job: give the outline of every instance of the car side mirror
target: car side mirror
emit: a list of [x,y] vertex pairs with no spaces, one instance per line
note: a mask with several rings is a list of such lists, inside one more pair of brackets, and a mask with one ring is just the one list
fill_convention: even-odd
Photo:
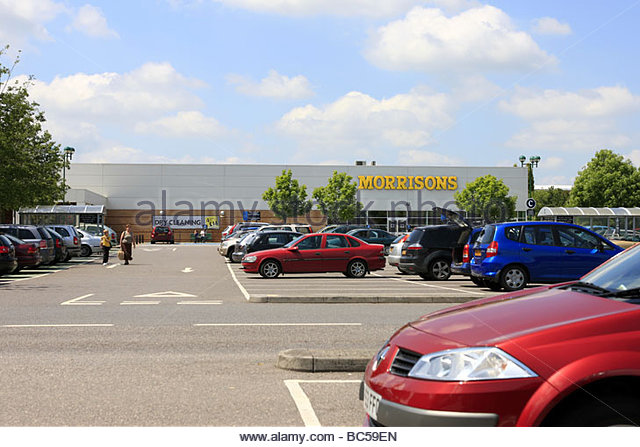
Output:
[[299,251],[299,248],[296,246],[291,246],[293,247],[289,247],[288,250],[291,251],[295,252]]

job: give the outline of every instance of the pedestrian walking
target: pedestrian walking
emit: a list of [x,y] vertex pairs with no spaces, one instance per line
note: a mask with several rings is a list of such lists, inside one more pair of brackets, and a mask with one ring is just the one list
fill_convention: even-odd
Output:
[[111,243],[109,235],[109,231],[105,229],[104,231],[103,229],[103,236],[102,234],[100,245],[102,250],[103,256],[103,265],[107,265],[108,263],[109,256],[109,252],[111,248]]
[[124,265],[128,265],[130,260],[132,260],[132,250],[136,245],[134,236],[129,224],[127,224],[125,229],[121,235],[120,242],[121,248],[124,253]]

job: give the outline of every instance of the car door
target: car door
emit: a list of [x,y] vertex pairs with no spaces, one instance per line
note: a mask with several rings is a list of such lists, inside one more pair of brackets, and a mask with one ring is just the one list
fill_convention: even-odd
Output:
[[326,271],[339,272],[346,271],[347,264],[351,256],[352,249],[349,244],[345,236],[337,234],[327,234],[325,237],[325,244],[322,252],[322,256],[324,260]]
[[283,268],[285,272],[319,272],[323,271],[324,261],[322,257],[322,235],[312,235],[302,239],[293,245],[294,249],[290,250],[285,263],[283,263]]
[[520,256],[524,265],[526,266],[530,274],[530,281],[554,282],[559,281],[566,277],[564,270],[563,262],[565,249],[557,244],[552,229],[551,225],[525,225],[523,229],[523,236],[521,240],[521,249]]
[[612,256],[613,249],[605,243],[599,237],[583,228],[570,226],[558,225],[554,227],[558,240],[564,249],[564,256],[563,264],[564,270],[568,276],[563,279],[577,279],[590,271]]

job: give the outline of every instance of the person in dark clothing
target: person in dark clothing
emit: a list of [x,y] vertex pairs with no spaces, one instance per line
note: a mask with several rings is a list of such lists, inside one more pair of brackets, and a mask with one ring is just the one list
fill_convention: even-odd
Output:
[[124,265],[128,265],[130,260],[132,260],[132,249],[135,248],[135,239],[129,225],[126,225],[126,229],[122,232],[120,240],[120,244],[122,249],[124,253]]

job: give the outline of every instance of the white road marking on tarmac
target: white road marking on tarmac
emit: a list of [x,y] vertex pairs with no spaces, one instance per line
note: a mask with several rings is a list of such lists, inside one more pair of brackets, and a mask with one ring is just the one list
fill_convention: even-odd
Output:
[[181,272],[185,273],[189,273],[193,272],[193,268],[189,267],[184,268]]
[[160,301],[124,301],[119,304],[121,305],[155,305],[160,304]]
[[285,380],[284,382],[290,393],[306,427],[319,427],[321,426],[320,422],[315,413],[308,397],[300,385],[300,383],[359,383],[361,380]]
[[112,269],[120,265],[119,263],[115,263],[115,264],[107,266],[106,268],[108,269]]
[[362,323],[202,323],[200,324],[194,324],[194,326],[211,326],[228,327],[239,326],[237,327],[246,326],[271,326],[275,327],[296,326],[362,326]]
[[209,301],[181,301],[176,304],[180,305],[219,305],[223,303],[222,301],[216,301],[213,300]]
[[143,248],[143,251],[150,252],[154,252],[162,250],[160,249],[162,248],[157,248],[151,249],[147,248]]
[[172,250],[174,253],[177,249],[178,248],[173,248]]
[[248,302],[250,299],[250,295],[245,288],[241,285],[236,276],[232,268],[231,269],[231,264],[227,263],[227,266],[231,274],[234,281]]
[[198,296],[188,293],[169,291],[164,292],[159,292],[147,294],[137,295],[133,298],[194,298]]
[[7,328],[39,328],[52,327],[50,328],[67,327],[113,327],[115,324],[25,324],[21,325],[3,325],[0,327]]
[[[446,290],[457,292],[463,292],[476,295],[480,295],[485,296],[485,293],[479,292],[470,291],[461,289],[457,289],[449,287],[440,286],[413,281],[404,280],[399,278],[391,278],[383,277],[386,279],[408,283],[426,287],[436,288]],[[384,276],[375,273],[371,273],[371,275],[382,277]]]
[[94,295],[93,293],[89,294],[78,297],[61,303],[61,305],[101,305],[106,301],[84,301],[80,302],[82,299],[90,297]]

